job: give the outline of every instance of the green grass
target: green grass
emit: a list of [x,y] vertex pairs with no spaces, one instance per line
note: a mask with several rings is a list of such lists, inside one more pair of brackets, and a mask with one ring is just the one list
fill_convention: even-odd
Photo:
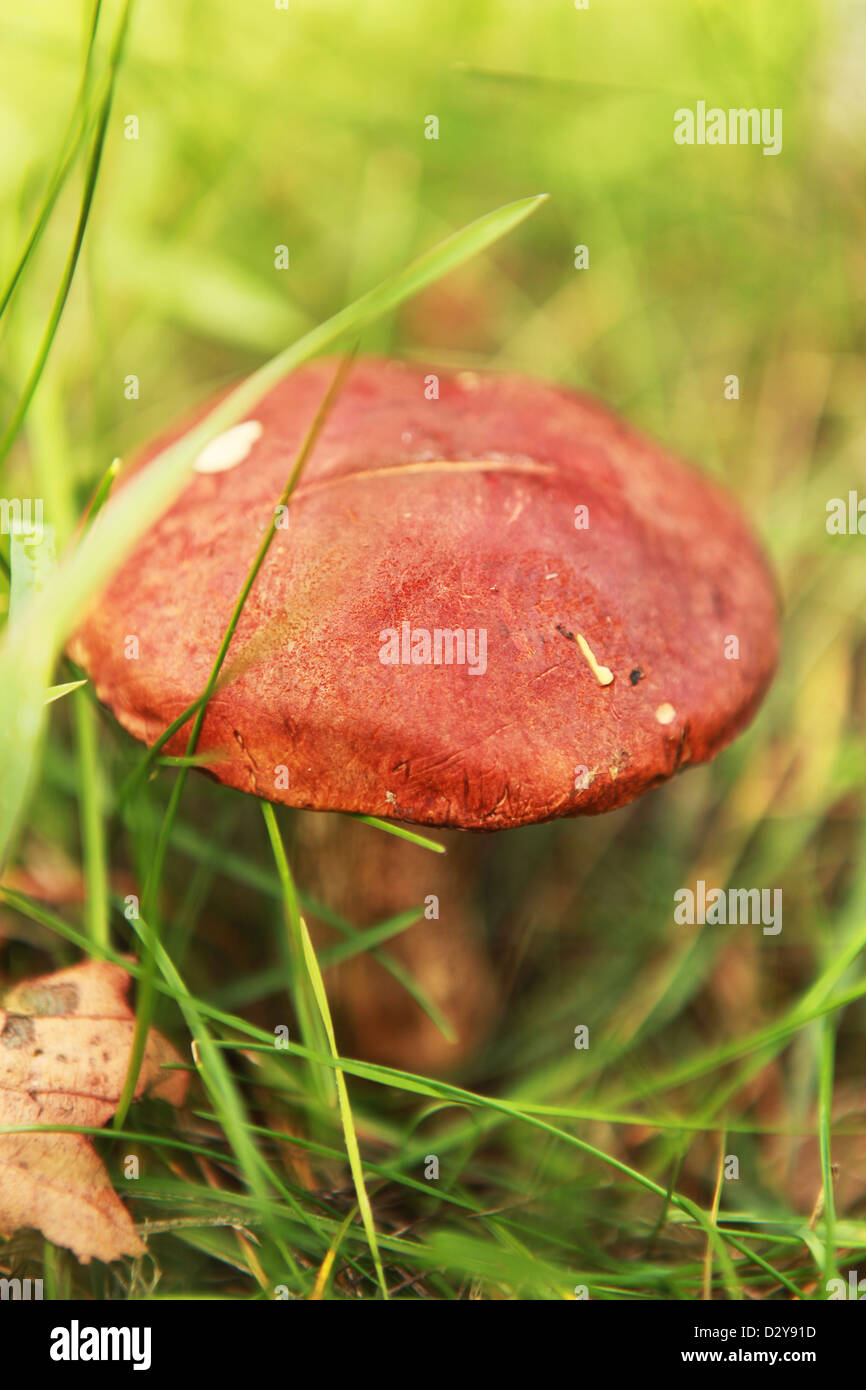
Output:
[[[7,538],[0,543],[0,978],[9,982],[82,958],[135,959],[137,1044],[117,1122],[94,1138],[149,1245],[147,1260],[87,1269],[30,1230],[0,1242],[0,1267],[45,1278],[54,1297],[263,1299],[284,1287],[292,1298],[572,1298],[580,1285],[595,1299],[823,1298],[826,1280],[866,1262],[866,1129],[861,1106],[866,1034],[866,575],[862,537],[828,537],[825,502],[866,484],[862,297],[866,105],[845,58],[863,44],[829,4],[613,3],[581,12],[557,0],[445,0],[428,10],[378,0],[239,10],[227,0],[69,6],[37,0],[0,18],[0,164],[0,495],[43,497],[65,571],[18,579],[12,611]],[[462,848],[462,901],[482,922],[503,1005],[488,1043],[446,1080],[345,1055],[337,973],[369,952],[444,1033],[449,1026],[427,982],[400,957],[400,936],[423,916],[425,853],[443,844],[366,818],[344,829],[418,860],[417,889],[377,920],[345,912],[304,877],[304,818],[187,775],[232,630],[201,699],[176,721],[189,740],[183,760],[132,744],[85,686],[44,701],[79,678],[61,648],[85,605],[181,484],[196,452],[292,365],[357,346],[432,364],[520,369],[593,392],[729,485],[763,536],[778,573],[785,621],[782,670],[754,726],[718,759],[617,813],[471,839]],[[784,153],[674,146],[672,110],[698,101],[784,108]],[[672,894],[697,878],[783,889],[784,931],[673,926]],[[193,1074],[188,1109],[127,1103],[150,1021],[171,1036]],[[119,457],[239,378],[218,407],[104,512]],[[122,1179],[122,1156],[141,1154],[141,1180]],[[739,1181],[718,1179],[725,1154],[738,1157]],[[572,267],[578,243],[590,246],[590,269]],[[290,270],[273,268],[278,244],[290,246]],[[740,400],[723,397],[728,374],[740,376]],[[303,919],[327,924],[314,950]],[[423,139],[428,114],[439,116],[439,141]],[[139,140],[124,139],[126,115],[139,116]],[[579,1023],[591,1030],[588,1050],[572,1046]]]

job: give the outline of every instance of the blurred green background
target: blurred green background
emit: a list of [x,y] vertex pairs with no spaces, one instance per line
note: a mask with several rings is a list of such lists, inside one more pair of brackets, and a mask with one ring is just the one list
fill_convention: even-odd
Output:
[[[399,1297],[564,1298],[583,1285],[593,1298],[824,1297],[827,1277],[857,1266],[866,1251],[866,1128],[864,1124],[866,869],[864,855],[866,538],[827,535],[826,501],[866,487],[864,282],[866,266],[866,21],[857,3],[699,0],[612,1],[579,12],[569,0],[291,1],[284,12],[265,0],[141,0],[134,4],[80,260],[48,359],[0,476],[3,496],[41,496],[64,544],[108,464],[335,312],[443,236],[502,204],[544,191],[550,199],[513,233],[364,333],[362,347],[432,364],[523,370],[593,392],[731,488],[763,537],[779,577],[785,620],[782,670],[753,728],[719,759],[614,814],[459,842],[451,904],[473,922],[497,994],[489,1029],[448,1078],[466,1093],[419,1092],[385,1071],[348,1083],[389,1282]],[[250,1178],[202,1096],[183,1122],[149,1103],[133,1112],[135,1133],[157,1136],[176,1126],[186,1150],[141,1142],[146,1174],[131,1202],[135,1220],[160,1222],[148,1260],[87,1272],[28,1232],[0,1246],[2,1267],[48,1271],[56,1292],[122,1297],[191,1290],[213,1296],[373,1297],[378,1290],[363,1225],[342,1226],[355,1199],[336,1113],[321,1106],[307,1061],[260,1063],[228,1048],[232,1078],[265,1158],[296,1199],[244,1214],[258,1241],[254,1259],[231,1231]],[[77,103],[92,5],[0,2],[0,281],[11,275],[40,209],[70,118],[85,117],[85,139],[0,326],[0,420],[13,419],[39,348],[74,232],[118,5],[102,5],[89,85]],[[164,939],[195,995],[273,1029],[284,960],[277,880],[256,804],[195,777],[187,785],[168,858]],[[173,772],[150,783],[134,823],[116,819],[116,790],[140,753],[85,693],[53,706],[28,813],[4,882],[79,928],[94,873],[121,894],[146,865]],[[672,893],[696,881],[783,889],[784,929],[674,927]],[[672,113],[697,103],[784,110],[784,148],[676,146]],[[78,957],[55,929],[7,902],[0,907],[0,974],[12,980]],[[279,816],[311,912],[328,905],[328,860],[294,812]],[[356,914],[343,886],[337,932],[370,924],[361,847]],[[408,845],[405,896],[394,913],[424,900],[426,856]],[[163,1001],[156,1019],[188,1055],[178,1010]],[[740,1179],[717,1186],[720,1154],[738,1156]],[[99,1150],[116,1175],[123,1144],[105,1138]],[[197,1145],[225,1152],[205,1180]],[[425,1154],[440,1155],[439,1182],[424,1179]],[[579,1023],[591,1029],[588,1051],[571,1045]],[[114,946],[134,944],[115,911]],[[575,246],[588,246],[589,268],[574,269]],[[739,376],[739,400],[725,399],[728,375]]]

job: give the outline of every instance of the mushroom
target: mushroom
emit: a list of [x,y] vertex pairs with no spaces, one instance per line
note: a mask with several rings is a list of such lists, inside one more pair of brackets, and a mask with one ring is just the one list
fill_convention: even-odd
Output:
[[[777,597],[769,569],[749,528],[726,491],[646,439],[600,404],[565,389],[515,375],[431,372],[392,361],[367,359],[355,362],[312,450],[287,514],[273,512],[298,449],[330,381],[334,366],[322,360],[286,376],[241,423],[206,447],[181,495],[133,551],[71,641],[70,652],[128,732],[149,744],[201,693],[265,527],[277,532],[239,620],[221,683],[210,700],[197,743],[212,775],[225,784],[292,807],[351,812],[435,827],[490,831],[619,807],[690,765],[712,759],[753,717],[777,662]],[[189,427],[187,421],[143,454],[138,467]],[[186,728],[168,744],[169,753],[185,751]]]

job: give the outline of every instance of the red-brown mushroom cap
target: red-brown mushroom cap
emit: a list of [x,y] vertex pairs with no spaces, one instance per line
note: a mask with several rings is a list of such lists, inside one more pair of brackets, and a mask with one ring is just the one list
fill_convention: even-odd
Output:
[[[220,782],[291,806],[359,812],[433,825],[489,830],[617,807],[690,764],[711,759],[749,721],[772,677],[778,654],[775,586],[750,530],[724,490],[659,449],[594,401],[520,376],[438,372],[438,396],[430,373],[389,361],[365,360],[354,365],[328,417],[247,601],[229,652],[225,680],[210,701],[198,744]],[[317,362],[289,376],[263,398],[245,422],[208,447],[180,496],[135,549],[73,639],[70,650],[125,729],[149,744],[203,691],[238,595],[305,435],[333,375],[334,363]],[[142,463],[189,427],[187,422],[148,451]],[[183,753],[189,725],[168,746]]]

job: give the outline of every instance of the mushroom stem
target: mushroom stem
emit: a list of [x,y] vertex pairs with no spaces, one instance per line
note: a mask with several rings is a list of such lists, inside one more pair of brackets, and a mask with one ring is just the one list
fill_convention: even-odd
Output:
[[[312,897],[362,930],[418,906],[420,920],[384,942],[381,948],[369,948],[333,966],[325,975],[329,996],[346,1049],[366,1059],[425,1073],[442,1073],[455,1068],[476,1052],[494,1021],[498,992],[495,973],[471,899],[474,863],[471,838],[454,831],[439,834],[449,853],[439,856],[342,815],[299,815],[295,856],[298,878]],[[347,939],[310,912],[306,918],[317,947]],[[401,980],[405,977],[427,1001],[428,1013]],[[395,972],[381,962],[389,957]]]

